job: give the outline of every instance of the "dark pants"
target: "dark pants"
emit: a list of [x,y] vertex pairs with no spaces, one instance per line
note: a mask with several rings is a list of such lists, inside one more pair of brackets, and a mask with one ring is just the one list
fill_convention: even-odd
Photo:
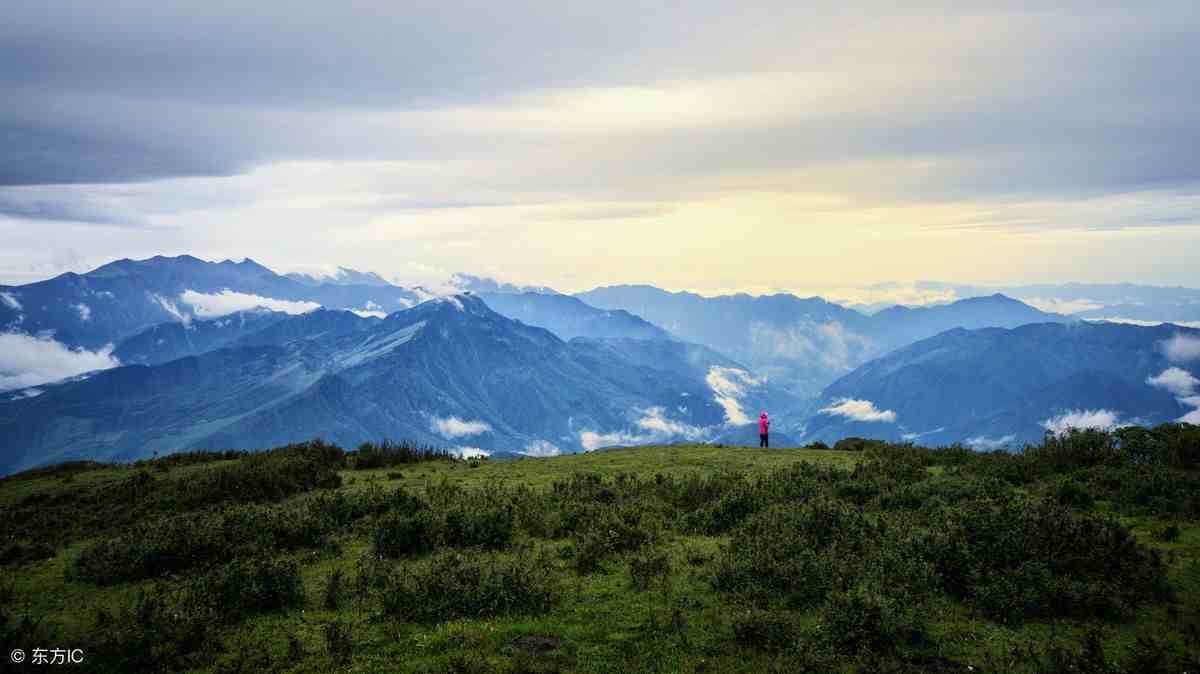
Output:
[[769,443],[768,434],[764,433],[760,433],[760,448],[764,448],[769,447]]

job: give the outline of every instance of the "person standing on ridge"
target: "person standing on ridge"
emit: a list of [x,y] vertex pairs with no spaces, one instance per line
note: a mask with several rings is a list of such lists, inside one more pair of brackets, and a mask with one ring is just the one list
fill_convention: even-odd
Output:
[[760,448],[765,448],[769,447],[769,420],[767,412],[764,411],[760,413],[759,422]]

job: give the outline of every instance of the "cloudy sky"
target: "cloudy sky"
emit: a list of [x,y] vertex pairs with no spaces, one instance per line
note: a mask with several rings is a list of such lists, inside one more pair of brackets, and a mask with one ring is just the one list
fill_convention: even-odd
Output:
[[463,271],[575,290],[619,281],[707,291],[817,288],[927,278],[966,283],[1113,281],[1200,286],[1200,13],[1193,0],[1016,2],[853,3],[663,2],[256,2],[251,10],[221,2],[45,0],[8,6],[0,26],[0,282],[21,283],[123,257],[189,253],[212,259],[251,257],[284,271],[341,263],[412,283]]

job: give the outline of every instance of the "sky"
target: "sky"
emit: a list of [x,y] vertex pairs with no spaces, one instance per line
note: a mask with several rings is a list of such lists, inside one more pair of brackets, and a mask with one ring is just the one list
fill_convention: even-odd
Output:
[[0,35],[0,283],[24,283],[121,259],[188,253],[209,259],[250,257],[283,272],[346,265],[407,284],[433,282],[459,271],[571,291],[628,281],[703,292],[808,291],[930,278],[972,284],[1123,282],[1200,287],[1200,27],[1195,0],[1054,2],[627,2],[256,2],[252,11],[225,2],[47,0],[6,7]]

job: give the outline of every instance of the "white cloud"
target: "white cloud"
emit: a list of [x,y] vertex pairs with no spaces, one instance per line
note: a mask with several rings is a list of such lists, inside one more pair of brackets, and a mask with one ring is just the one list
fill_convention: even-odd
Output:
[[320,308],[320,304],[313,302],[284,300],[237,292],[226,289],[218,293],[210,294],[201,293],[191,290],[185,290],[180,296],[181,301],[191,306],[198,317],[210,318],[228,315],[240,311],[258,308],[264,308],[294,315],[307,313]]
[[1062,435],[1070,429],[1085,429],[1108,430],[1118,427],[1122,423],[1117,412],[1104,409],[1096,410],[1070,410],[1059,415],[1042,421],[1041,426],[1056,435]]
[[647,409],[642,417],[636,422],[637,426],[657,436],[680,437],[691,440],[696,440],[701,438],[707,433],[706,429],[683,422],[670,419],[666,417],[664,408],[655,406]]
[[462,446],[452,448],[448,451],[462,459],[477,458],[485,458],[490,456],[491,452],[477,447]]
[[696,426],[672,419],[665,415],[665,408],[656,406],[641,410],[634,410],[638,417],[634,423],[639,431],[616,431],[605,433],[593,431],[583,431],[579,433],[580,444],[587,451],[608,446],[627,446],[657,443],[679,440],[701,441],[715,429]]
[[1200,321],[1172,321],[1150,320],[1137,319],[1118,317],[1102,317],[1098,318],[1085,318],[1084,320],[1090,322],[1103,322],[1134,325],[1146,327],[1153,327],[1166,324],[1177,325],[1183,327],[1196,328],[1200,328]]
[[587,453],[602,447],[635,445],[644,443],[647,436],[641,436],[623,432],[600,433],[592,431],[581,431],[579,435],[581,445]]
[[751,423],[751,419],[746,415],[741,406],[741,400],[744,396],[748,387],[753,387],[765,383],[765,378],[757,378],[744,370],[717,366],[711,366],[706,376],[706,382],[714,394],[714,400],[724,408],[726,420],[731,424],[740,425]]
[[193,318],[191,314],[180,309],[177,304],[166,298],[156,294],[151,294],[150,297],[165,311],[172,316],[179,322],[187,326],[189,326]]
[[80,320],[86,322],[91,320],[92,313],[91,308],[87,305],[82,303],[70,305],[79,313]]
[[534,457],[545,457],[558,456],[563,452],[555,445],[545,440],[535,440],[526,445],[525,449],[520,453]]
[[1072,314],[1101,309],[1107,305],[1088,299],[1071,299],[1028,297],[1018,297],[1021,301],[1045,312],[1065,314]]
[[967,446],[977,450],[990,451],[1009,447],[1016,439],[1014,433],[997,438],[991,438],[984,436],[976,436],[966,439],[964,442]]
[[121,363],[111,355],[112,346],[97,351],[73,350],[50,338],[35,337],[19,333],[0,333],[0,390],[19,389],[56,381],[88,372],[116,367]]
[[377,311],[362,309],[350,309],[351,312],[363,318],[384,318],[388,315],[383,311]]
[[819,360],[825,367],[836,370],[849,370],[864,360],[873,351],[873,344],[869,339],[845,328],[841,323],[835,321],[826,323],[799,323],[782,329],[763,322],[752,322],[749,326],[751,350],[770,357],[794,360]]
[[16,298],[15,294],[8,292],[0,292],[0,302],[1,302],[10,308],[17,311],[21,311],[23,308],[22,304]]
[[454,416],[446,418],[432,417],[431,422],[431,427],[434,432],[446,438],[454,438],[478,435],[493,430],[490,425],[482,421],[467,421]]
[[847,399],[838,399],[831,406],[821,409],[819,413],[840,416],[856,421],[865,422],[873,422],[894,423],[898,417],[893,410],[878,410],[870,400]]
[[938,428],[922,432],[911,432],[902,434],[901,438],[906,441],[914,441],[922,437],[944,431],[946,427],[938,427]]
[[894,305],[913,306],[929,306],[950,303],[960,298],[954,288],[934,288],[922,287],[913,283],[880,283],[862,287],[834,288],[822,288],[809,294],[818,294],[833,302],[847,306],[870,307],[878,307]]
[[1170,361],[1181,363],[1200,359],[1200,337],[1182,334],[1176,334],[1170,339],[1163,343],[1164,352]]
[[1191,396],[1179,399],[1179,402],[1184,405],[1193,407],[1194,409],[1178,419],[1177,421],[1191,424],[1200,425],[1200,395],[1195,396]]
[[1146,383],[1152,386],[1166,390],[1179,398],[1192,395],[1200,384],[1200,380],[1181,368],[1171,367],[1156,376],[1147,379]]

